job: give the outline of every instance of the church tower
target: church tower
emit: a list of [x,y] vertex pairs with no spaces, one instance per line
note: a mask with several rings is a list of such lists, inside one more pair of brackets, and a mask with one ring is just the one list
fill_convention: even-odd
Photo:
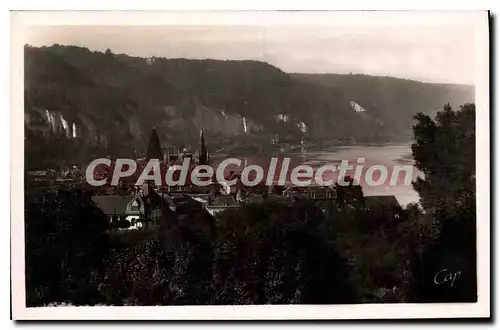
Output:
[[208,151],[206,146],[203,132],[203,128],[201,128],[200,131],[200,144],[199,163],[201,165],[208,165],[209,163],[209,158]]
[[153,127],[148,144],[146,155],[147,160],[154,159],[158,159],[160,162],[163,158],[160,141],[158,136],[154,127]]

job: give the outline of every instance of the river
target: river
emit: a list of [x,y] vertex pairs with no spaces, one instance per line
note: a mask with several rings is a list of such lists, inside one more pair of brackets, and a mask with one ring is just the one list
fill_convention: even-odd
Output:
[[[212,160],[217,163],[229,157],[241,159],[243,164],[249,165],[256,164],[261,166],[267,171],[271,157],[278,157],[280,160],[286,157],[290,158],[290,169],[301,164],[311,166],[315,171],[322,166],[328,164],[339,165],[343,159],[351,164],[356,165],[359,157],[366,159],[363,165],[365,170],[373,165],[381,165],[386,167],[389,172],[388,178],[391,178],[391,169],[396,165],[404,165],[411,166],[414,174],[411,180],[415,179],[419,172],[413,165],[413,161],[411,157],[411,147],[409,143],[402,145],[357,146],[334,147],[320,151],[299,151],[287,153],[271,154],[233,154],[229,155],[223,154],[216,154],[211,156]],[[404,184],[404,172],[395,184],[382,184],[378,186],[369,185],[363,180],[359,181],[366,196],[383,195],[394,195],[402,206],[412,202],[418,202],[419,197],[417,193],[413,188],[411,184]],[[279,173],[281,164],[276,171]],[[323,176],[324,180],[328,177]]]

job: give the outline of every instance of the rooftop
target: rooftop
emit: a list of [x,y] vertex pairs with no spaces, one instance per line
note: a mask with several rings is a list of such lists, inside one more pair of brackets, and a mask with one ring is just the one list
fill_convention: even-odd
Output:
[[236,206],[239,204],[233,196],[218,196],[220,197],[215,198],[214,202],[209,206],[211,206],[215,207],[230,206]]
[[390,208],[395,208],[400,207],[400,205],[398,201],[394,195],[382,195],[380,196],[366,196],[364,197],[365,201],[365,207],[369,208],[371,207],[378,206],[382,206]]
[[94,203],[107,215],[125,215],[126,211],[127,204],[135,197],[131,196],[118,196],[102,195],[97,196],[92,196],[91,198]]

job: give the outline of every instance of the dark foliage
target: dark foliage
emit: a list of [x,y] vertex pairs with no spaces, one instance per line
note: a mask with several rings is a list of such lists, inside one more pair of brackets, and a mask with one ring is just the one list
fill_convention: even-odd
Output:
[[233,212],[226,212],[222,215],[219,225],[215,251],[216,258],[213,285],[215,286],[213,302],[219,304],[322,304],[347,303],[355,301],[354,293],[347,281],[348,271],[345,263],[336,252],[333,245],[326,239],[327,235],[322,232],[324,218],[320,210],[310,202],[301,200],[289,205],[279,202],[268,202],[243,206],[240,210]]
[[99,209],[94,205],[86,194],[82,192],[61,191],[57,194],[45,195],[43,199],[35,202],[27,200],[25,214],[26,278],[27,306],[39,305],[54,302],[70,302],[77,305],[82,304],[92,304],[98,301],[97,283],[93,281],[92,275],[100,270],[102,260],[109,248],[106,239],[107,220]]
[[306,202],[298,202],[291,206],[281,203],[265,203],[261,205],[247,205],[235,212],[224,212],[216,229],[209,223],[214,220],[204,211],[191,214],[191,222],[180,224],[163,233],[153,231],[148,234],[129,233],[132,244],[123,244],[113,251],[108,262],[109,266],[105,271],[100,288],[105,304],[144,305],[249,304],[328,303],[345,303],[354,302],[355,298],[346,281],[347,270],[343,261],[335,252],[332,246],[319,231],[323,218],[318,209]]
[[[76,216],[48,201],[44,205],[59,214],[50,218],[54,227],[56,219],[70,225],[67,231],[55,230],[58,240],[48,245],[48,239],[37,241],[33,232],[50,234],[53,230],[33,221],[41,211],[28,203],[27,224],[27,283],[29,304],[38,305],[53,302],[69,302],[74,304],[145,305],[241,304],[325,304],[367,302],[394,302],[411,301],[408,288],[412,281],[408,273],[411,245],[416,239],[410,210],[364,209],[339,208],[334,203],[327,213],[323,213],[312,202],[305,200],[290,202],[269,199],[259,204],[247,204],[236,210],[227,210],[218,216],[218,222],[203,209],[187,207],[174,217],[162,222],[161,228],[138,231],[113,231],[105,244],[98,227],[79,228],[74,222],[89,226],[89,222],[79,222],[85,217],[102,217],[101,213],[91,214],[87,210],[96,210],[83,199],[64,199],[68,207],[79,201],[85,208],[75,210]],[[86,232],[86,244],[94,248],[82,251],[77,257],[61,252],[76,249],[72,244],[83,239],[78,235]],[[395,212],[402,217],[397,221],[391,215]]]
[[[423,114],[416,115],[418,122],[414,127],[416,142],[412,148],[417,167],[423,172],[424,176],[416,182],[415,189],[419,192],[426,217],[431,220],[436,231],[431,240],[422,242],[425,247],[415,271],[418,275],[417,297],[420,302],[472,302],[477,300],[476,247],[475,134],[475,105],[467,104],[454,112],[448,104],[443,111],[439,112],[434,120]],[[449,281],[442,283],[447,274],[458,274],[454,282]]]
[[197,211],[184,218],[182,224],[170,226],[163,226],[158,230],[151,230],[122,233],[115,237],[115,246],[106,261],[106,267],[100,279],[101,284],[99,290],[102,297],[102,303],[116,305],[192,305],[208,303],[210,295],[212,252],[210,236],[213,225],[213,218],[205,211]]
[[405,209],[399,208],[390,208],[381,205],[377,206],[335,209],[331,209],[327,214],[331,234],[329,236],[334,242],[336,249],[347,262],[349,269],[349,279],[356,291],[357,302],[364,303],[390,303],[413,302],[413,276],[411,269],[414,257],[414,250],[417,246],[418,240],[418,226],[415,219],[420,213],[416,206],[409,206]]

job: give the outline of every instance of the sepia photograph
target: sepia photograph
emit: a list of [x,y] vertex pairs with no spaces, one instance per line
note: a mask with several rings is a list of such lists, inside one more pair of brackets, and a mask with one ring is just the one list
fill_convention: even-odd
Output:
[[11,125],[11,264],[13,319],[363,319],[489,317],[490,292],[489,15],[488,11],[214,12],[12,12]]

